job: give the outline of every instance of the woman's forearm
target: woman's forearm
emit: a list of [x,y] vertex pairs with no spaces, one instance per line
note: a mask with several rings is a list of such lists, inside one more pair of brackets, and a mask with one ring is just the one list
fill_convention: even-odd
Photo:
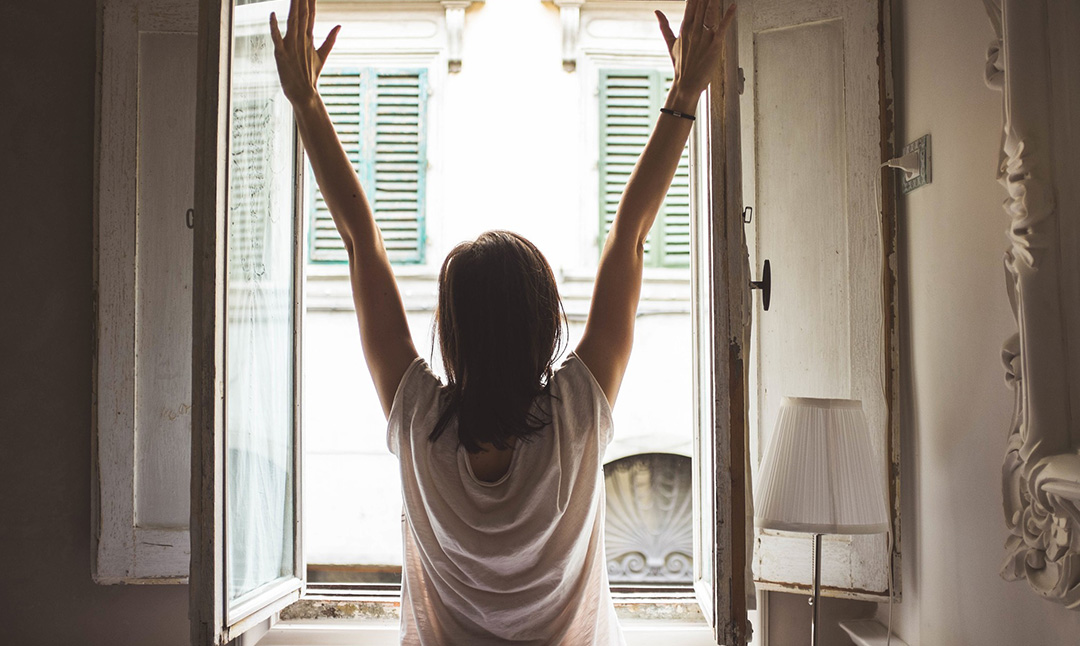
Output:
[[[642,245],[652,226],[673,179],[693,124],[692,120],[668,114],[660,113],[656,125],[625,187],[613,225],[614,238]],[[694,115],[700,92],[682,92],[674,83],[665,103],[665,107],[685,114]]]
[[300,136],[320,190],[335,224],[348,252],[351,261],[369,258],[374,254],[381,255],[385,253],[381,236],[371,208],[358,176],[341,144],[325,106],[317,93],[313,93],[310,100],[294,103],[294,112]]
[[403,374],[417,355],[410,333],[404,306],[372,210],[355,171],[339,140],[324,104],[316,89],[318,77],[336,39],[340,26],[333,28],[321,47],[316,50],[311,40],[315,19],[315,0],[291,0],[287,33],[282,36],[275,13],[271,14],[269,27],[274,45],[274,53],[283,92],[292,105],[299,132],[320,189],[348,253],[350,278],[363,349],[384,413],[389,414],[394,396]]

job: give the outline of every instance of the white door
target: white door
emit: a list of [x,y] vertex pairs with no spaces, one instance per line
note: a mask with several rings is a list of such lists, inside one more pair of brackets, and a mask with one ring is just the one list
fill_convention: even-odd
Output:
[[191,622],[193,646],[225,645],[303,593],[304,573],[300,535],[299,359],[302,288],[300,194],[300,156],[291,108],[279,88],[268,27],[270,11],[287,16],[287,1],[210,0],[201,4],[199,90],[197,121],[194,272],[191,539]]
[[[895,263],[895,221],[890,198],[879,208],[879,195],[892,196],[892,185],[879,186],[883,153],[891,148],[891,78],[889,70],[888,0],[751,0],[740,3],[742,54],[746,84],[742,99],[744,152],[746,201],[755,208],[750,232],[756,274],[768,258],[772,271],[771,310],[756,309],[752,417],[755,466],[773,429],[782,396],[862,399],[883,481],[898,470],[895,369],[895,265],[889,266],[882,259]],[[880,599],[888,587],[888,548],[886,535],[825,536],[822,583],[828,595]],[[810,535],[763,531],[757,533],[754,566],[756,579],[764,588],[796,590],[812,584]],[[889,480],[895,527],[899,527],[894,482]]]

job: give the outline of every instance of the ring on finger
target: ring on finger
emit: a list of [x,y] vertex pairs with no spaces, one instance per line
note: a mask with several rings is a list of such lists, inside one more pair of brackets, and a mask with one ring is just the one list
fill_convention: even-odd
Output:
[[703,23],[702,26],[706,31],[714,31],[715,28]]

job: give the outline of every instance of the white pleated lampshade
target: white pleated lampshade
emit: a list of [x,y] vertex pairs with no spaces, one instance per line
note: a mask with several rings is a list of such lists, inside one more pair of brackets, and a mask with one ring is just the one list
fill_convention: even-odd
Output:
[[765,453],[755,494],[755,522],[758,527],[780,530],[824,534],[867,534],[888,532],[889,521],[880,470],[872,458],[866,420],[859,400],[800,398],[784,397],[775,429]]

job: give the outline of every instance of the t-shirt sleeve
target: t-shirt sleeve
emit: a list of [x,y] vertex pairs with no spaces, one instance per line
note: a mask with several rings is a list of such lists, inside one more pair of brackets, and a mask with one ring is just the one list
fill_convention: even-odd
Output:
[[614,439],[614,428],[611,408],[606,395],[587,366],[575,353],[571,353],[564,362],[555,377],[562,380],[562,396],[573,399],[569,403],[573,415],[583,423],[592,426],[597,434],[600,447],[605,448]]
[[414,422],[425,417],[428,407],[437,403],[441,383],[431,371],[426,361],[418,356],[405,371],[397,388],[388,419],[387,432],[387,446],[391,453],[399,455],[402,442],[411,432]]

